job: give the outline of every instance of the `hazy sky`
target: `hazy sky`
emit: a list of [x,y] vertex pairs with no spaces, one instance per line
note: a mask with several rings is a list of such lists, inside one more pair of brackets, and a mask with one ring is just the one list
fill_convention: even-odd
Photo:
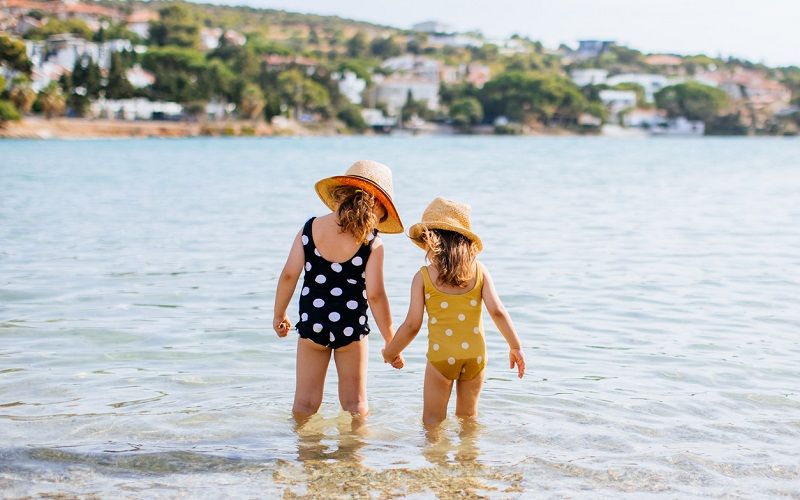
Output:
[[544,42],[546,46],[554,47],[562,42],[572,45],[580,38],[599,38],[616,40],[646,51],[670,51],[684,54],[705,52],[710,55],[732,55],[776,65],[800,64],[800,0],[495,0],[489,1],[451,0],[407,0],[387,1],[372,0],[205,0],[217,3],[242,4],[301,12],[331,14],[401,27],[409,27],[414,23],[432,19],[447,23],[459,30],[479,29],[488,36],[505,36],[516,32]]

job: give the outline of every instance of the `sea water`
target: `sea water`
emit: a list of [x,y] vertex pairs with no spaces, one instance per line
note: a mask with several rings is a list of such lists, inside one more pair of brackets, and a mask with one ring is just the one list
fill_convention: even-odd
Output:
[[[618,497],[622,494],[713,497],[800,496],[800,141],[792,139],[657,139],[441,137],[376,138],[0,141],[0,491],[4,497],[51,495],[117,497],[388,497]],[[507,345],[487,316],[488,369],[476,422],[461,422],[451,416],[438,433],[426,433],[420,423],[426,330],[406,351],[406,367],[399,372],[382,363],[378,329],[370,335],[369,420],[360,427],[338,409],[335,368],[330,368],[321,413],[299,429],[292,420],[296,338],[277,339],[271,327],[275,285],[293,238],[308,217],[326,212],[312,189],[316,179],[340,173],[360,157],[378,160],[393,168],[396,203],[407,227],[418,220],[427,203],[439,195],[471,203],[474,227],[486,246],[482,258],[523,340],[529,370],[522,381],[508,368]],[[422,252],[403,235],[386,235],[386,282],[396,326],[404,319],[411,277],[424,262]],[[297,320],[296,298],[288,311]]]

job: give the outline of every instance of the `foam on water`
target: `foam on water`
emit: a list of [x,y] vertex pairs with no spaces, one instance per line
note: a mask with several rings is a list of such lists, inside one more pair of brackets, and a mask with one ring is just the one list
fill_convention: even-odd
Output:
[[[800,306],[800,169],[800,142],[793,140],[634,140],[630,139],[455,138],[235,139],[108,141],[0,142],[0,488],[8,496],[53,494],[216,497],[221,489],[231,496],[525,496],[612,497],[628,492],[640,495],[745,497],[800,494]],[[482,255],[523,338],[528,358],[529,374],[521,382],[507,369],[505,344],[493,325],[487,322],[488,374],[477,423],[449,420],[436,436],[419,425],[426,332],[406,352],[407,367],[399,373],[380,362],[378,333],[371,334],[370,419],[360,426],[338,411],[334,368],[330,372],[321,414],[298,430],[289,414],[293,391],[294,343],[271,333],[272,293],[291,240],[307,217],[323,211],[311,188],[317,179],[341,171],[357,158],[374,158],[393,167],[399,212],[410,226],[435,195],[470,201],[486,250]],[[423,261],[421,252],[402,236],[386,236],[386,281],[397,325],[405,313],[410,278]]]

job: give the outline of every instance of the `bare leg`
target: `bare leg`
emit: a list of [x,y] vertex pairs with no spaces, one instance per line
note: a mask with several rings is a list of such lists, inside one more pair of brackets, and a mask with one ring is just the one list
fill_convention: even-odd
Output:
[[296,388],[293,409],[294,417],[298,424],[302,424],[312,415],[318,411],[322,401],[325,378],[332,350],[306,339],[298,339],[296,366]]
[[339,397],[342,408],[357,417],[365,417],[368,412],[366,383],[367,377],[368,355],[368,339],[367,337],[335,350],[334,356],[338,377],[338,387]]
[[424,399],[423,420],[424,426],[435,426],[441,423],[446,417],[448,404],[452,389],[453,381],[446,379],[429,361],[426,366],[424,386]]
[[472,379],[465,381],[458,381],[456,389],[457,396],[456,407],[456,416],[464,418],[477,416],[477,406],[485,375],[485,369]]

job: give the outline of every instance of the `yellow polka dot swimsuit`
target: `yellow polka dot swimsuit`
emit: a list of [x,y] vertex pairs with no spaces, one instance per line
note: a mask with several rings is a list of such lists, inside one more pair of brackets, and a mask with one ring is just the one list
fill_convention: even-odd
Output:
[[451,294],[443,292],[435,287],[429,275],[427,267],[423,266],[420,270],[424,280],[425,305],[428,317],[428,327],[429,337],[427,359],[444,377],[450,380],[469,380],[480,374],[486,365],[487,355],[482,320],[482,299],[483,277],[479,265],[475,286],[468,292],[461,294]]

